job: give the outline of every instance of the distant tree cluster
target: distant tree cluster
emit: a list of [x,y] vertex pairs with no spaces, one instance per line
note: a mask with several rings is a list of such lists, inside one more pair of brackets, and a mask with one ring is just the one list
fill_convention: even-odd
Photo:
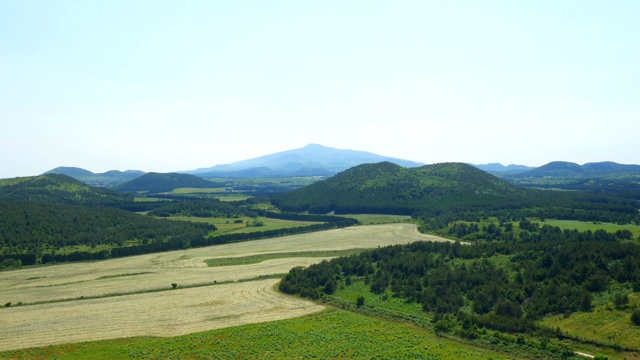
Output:
[[253,217],[257,216],[256,212],[235,205],[231,203],[210,199],[211,200],[183,201],[169,203],[156,208],[148,212],[147,215],[159,217],[180,216],[232,218],[244,216]]

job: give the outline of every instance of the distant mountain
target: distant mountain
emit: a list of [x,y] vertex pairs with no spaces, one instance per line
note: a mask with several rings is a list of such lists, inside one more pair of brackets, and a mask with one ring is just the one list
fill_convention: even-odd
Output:
[[113,170],[102,173],[95,173],[81,168],[73,167],[58,167],[43,174],[61,174],[69,176],[90,185],[104,187],[117,185],[144,175],[145,172],[137,170],[129,170],[122,172],[123,171]]
[[458,206],[455,204],[486,204],[489,199],[511,199],[520,198],[529,194],[529,190],[512,185],[494,176],[467,164],[459,163],[447,163],[430,165],[414,168],[405,168],[389,162],[365,164],[354,167],[329,178],[290,192],[274,196],[272,202],[284,211],[308,211],[314,213],[327,213],[333,211],[337,213],[374,213],[407,214],[435,206],[440,207]]
[[194,175],[175,173],[158,173],[150,172],[135,179],[113,187],[114,190],[126,192],[135,192],[156,193],[169,192],[178,188],[208,188],[219,187],[220,185]]
[[311,144],[302,148],[285,151],[224,165],[217,165],[212,167],[182,172],[203,177],[250,177],[271,176],[275,177],[284,176],[328,176],[358,165],[369,163],[376,163],[386,161],[405,167],[416,167],[424,164],[421,163],[383,156],[363,151],[337,149],[316,144]]
[[522,172],[534,169],[535,168],[523,165],[519,165],[511,164],[507,166],[503,165],[500,163],[489,163],[487,164],[478,164],[480,165],[473,164],[469,164],[481,170],[492,173],[502,173],[509,172],[513,173],[518,172]]
[[587,163],[582,166],[576,163],[559,161],[554,161],[537,168],[509,176],[515,178],[573,178],[577,177],[584,178],[599,178],[617,173],[624,174],[640,174],[640,165],[625,165],[612,162]]
[[97,206],[98,205],[119,205],[132,202],[134,198],[130,195],[124,194],[98,187],[93,187],[71,177],[66,175],[56,174],[47,174],[38,176],[4,179],[0,180],[0,200],[27,201],[31,202]]
[[640,165],[632,165],[620,164],[613,162],[597,162],[595,163],[585,163],[582,167],[594,172],[603,174],[618,173],[640,173]]

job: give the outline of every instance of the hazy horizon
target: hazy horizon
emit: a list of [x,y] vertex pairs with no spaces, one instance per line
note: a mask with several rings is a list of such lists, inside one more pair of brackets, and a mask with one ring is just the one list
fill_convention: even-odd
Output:
[[60,166],[79,167],[99,174],[108,170],[183,171],[246,160],[315,143],[334,148],[358,150],[427,164],[448,162],[516,164],[537,167],[556,160],[578,163],[609,161],[625,164],[640,164],[637,136],[640,131],[640,51],[636,45],[640,27],[640,3],[631,1],[538,1],[534,2],[476,1],[339,2],[249,1],[226,2],[192,1],[186,3],[142,0],[138,1],[80,2],[65,0],[49,2],[0,1],[0,98],[0,178],[37,175]]

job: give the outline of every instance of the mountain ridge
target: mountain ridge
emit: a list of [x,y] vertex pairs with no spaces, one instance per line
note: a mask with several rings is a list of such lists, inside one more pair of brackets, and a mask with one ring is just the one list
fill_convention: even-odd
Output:
[[248,159],[228,164],[216,165],[211,167],[179,172],[205,177],[232,176],[256,172],[263,176],[294,176],[294,174],[302,173],[306,176],[325,176],[332,175],[352,167],[366,163],[376,163],[384,161],[392,162],[404,167],[415,167],[425,165],[422,163],[375,154],[370,152],[345,149],[338,149],[317,144],[309,144],[304,147],[261,156],[256,158]]
[[57,174],[66,175],[93,186],[97,186],[106,187],[116,185],[136,178],[145,174],[145,172],[138,170],[128,170],[124,171],[114,170],[110,170],[103,173],[94,173],[88,170],[76,167],[65,167],[63,166],[55,168],[44,173],[43,175],[48,174]]

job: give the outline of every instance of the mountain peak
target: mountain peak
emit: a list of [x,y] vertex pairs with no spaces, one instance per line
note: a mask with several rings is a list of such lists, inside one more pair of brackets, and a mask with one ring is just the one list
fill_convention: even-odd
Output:
[[376,163],[387,161],[405,167],[416,167],[424,164],[421,163],[379,155],[364,151],[338,149],[314,143],[311,143],[301,148],[285,151],[224,165],[217,165],[212,167],[182,172],[184,173],[197,175],[205,177],[228,176],[246,177],[255,169],[260,168],[260,176],[293,176],[302,172],[309,175],[320,175],[325,176],[335,174],[355,166],[367,163]]

